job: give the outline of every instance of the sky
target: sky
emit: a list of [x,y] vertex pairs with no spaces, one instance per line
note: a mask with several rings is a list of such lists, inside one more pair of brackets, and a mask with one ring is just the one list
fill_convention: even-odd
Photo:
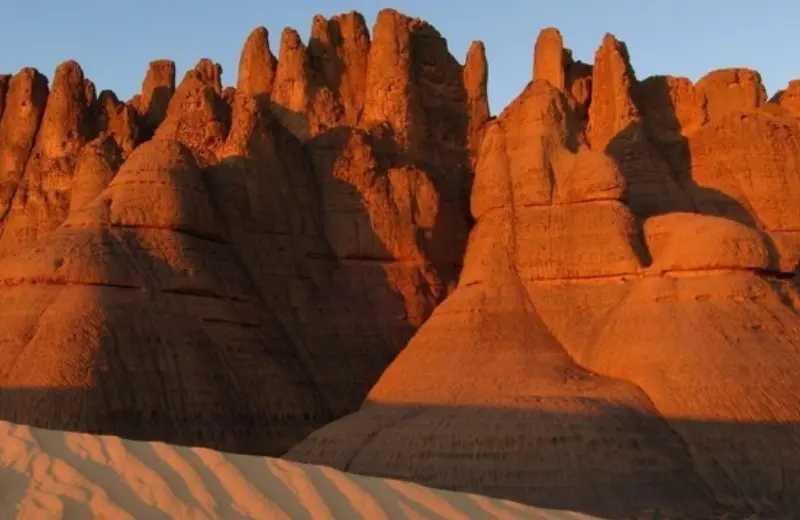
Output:
[[567,2],[527,0],[223,0],[135,0],[127,3],[108,0],[0,0],[0,72],[14,73],[24,66],[33,66],[52,79],[55,68],[62,60],[75,59],[99,90],[110,89],[126,100],[139,91],[149,61],[165,57],[176,61],[178,81],[203,56],[222,64],[224,85],[235,85],[240,50],[250,30],[262,25],[269,29],[272,49],[277,56],[281,30],[287,26],[296,28],[307,42],[314,14],[329,16],[353,10],[362,12],[371,28],[379,10],[390,6],[408,15],[422,18],[433,24],[447,40],[450,51],[462,64],[471,41],[482,40],[486,45],[489,68],[489,92],[492,113],[499,113],[531,79],[533,44],[541,27],[557,26],[576,59],[591,63],[604,34],[610,32],[627,44],[638,79],[657,74],[685,76],[695,81],[712,69],[739,66],[759,70],[770,96],[800,74],[800,3],[796,0],[773,1],[733,0],[573,0]]

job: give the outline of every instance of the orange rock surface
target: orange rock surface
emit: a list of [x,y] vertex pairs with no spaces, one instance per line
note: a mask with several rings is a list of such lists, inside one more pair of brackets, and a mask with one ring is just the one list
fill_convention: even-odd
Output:
[[58,67],[51,83],[33,68],[0,77],[0,419],[43,426],[289,457],[357,472],[610,517],[710,518],[714,516],[781,518],[800,508],[800,297],[795,275],[800,261],[800,129],[797,81],[768,100],[760,75],[749,69],[720,69],[697,81],[664,75],[637,80],[627,46],[609,33],[590,64],[575,61],[556,28],[545,28],[535,42],[533,80],[499,116],[491,117],[487,92],[490,74],[483,43],[473,42],[462,64],[449,51],[446,39],[430,24],[389,9],[380,12],[371,33],[359,13],[313,19],[308,43],[287,27],[276,59],[265,28],[254,29],[245,42],[235,82],[206,57],[177,82],[174,62],[150,62],[140,94],[127,102],[96,88],[72,60]]

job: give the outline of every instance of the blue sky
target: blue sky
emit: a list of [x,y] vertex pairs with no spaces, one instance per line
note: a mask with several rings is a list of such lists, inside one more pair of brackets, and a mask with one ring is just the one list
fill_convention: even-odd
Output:
[[800,3],[796,0],[754,2],[750,0],[572,0],[568,2],[525,0],[324,0],[134,0],[128,3],[105,0],[4,0],[0,21],[0,71],[13,73],[25,66],[34,66],[51,78],[57,63],[75,58],[100,90],[110,88],[125,100],[139,90],[148,62],[161,57],[176,60],[179,78],[202,57],[207,56],[224,65],[223,83],[234,85],[239,54],[247,34],[259,24],[269,28],[273,50],[277,56],[280,33],[285,26],[295,27],[306,40],[314,13],[331,15],[356,9],[364,14],[371,28],[378,10],[387,6],[430,21],[447,38],[451,52],[462,62],[471,41],[479,38],[486,43],[490,70],[490,97],[492,112],[497,114],[530,80],[533,43],[541,27],[557,26],[578,59],[590,62],[605,32],[610,32],[627,43],[638,78],[654,74],[682,75],[696,81],[710,69],[737,66],[759,69],[770,95],[800,75]]

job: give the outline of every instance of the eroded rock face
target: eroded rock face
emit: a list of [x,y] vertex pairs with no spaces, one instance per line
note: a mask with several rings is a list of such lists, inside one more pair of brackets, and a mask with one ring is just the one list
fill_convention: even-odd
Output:
[[5,98],[8,90],[8,86],[12,76],[5,74],[0,75],[0,118],[5,109]]
[[800,80],[792,80],[786,88],[778,92],[770,99],[770,103],[774,103],[787,110],[796,116],[800,117]]
[[[622,194],[622,179],[611,163],[584,148],[576,153],[567,147],[566,97],[545,80],[535,81],[487,130],[481,150],[471,207],[477,222],[472,231],[458,288],[442,303],[376,383],[361,410],[314,433],[287,454],[289,459],[347,467],[354,472],[410,479],[453,489],[471,490],[554,508],[568,508],[580,502],[583,512],[619,517],[640,513],[646,506],[701,516],[714,502],[695,475],[688,455],[640,391],[626,382],[599,377],[576,365],[541,320],[525,286],[543,277],[560,278],[590,276],[583,266],[558,268],[574,261],[563,254],[562,245],[580,259],[604,250],[588,241],[581,231],[590,227],[579,218],[554,219],[553,210],[579,214],[584,207],[595,208],[591,221],[606,242],[616,236],[624,244],[626,231],[612,222],[617,214],[608,203]],[[578,436],[563,438],[563,450],[582,462],[576,466],[564,461],[559,448],[544,450],[569,430]],[[604,446],[621,456],[612,470],[597,447]],[[631,245],[627,245],[632,264],[625,268],[629,272],[639,267]],[[617,442],[635,442],[636,451],[615,447]],[[613,504],[606,497],[626,495],[625,505]],[[595,465],[603,468],[603,479],[593,479]],[[645,470],[635,459],[657,461]],[[540,470],[558,473],[557,485]],[[597,218],[604,214],[613,215],[607,226]],[[599,169],[607,178],[587,179]],[[543,186],[543,190],[527,191],[528,186]],[[430,435],[424,446],[419,441],[421,435]],[[646,438],[650,435],[663,440],[657,444]],[[527,244],[549,251],[533,252]],[[641,476],[634,485],[629,475]]]
[[[329,415],[325,405],[300,366],[279,324],[267,317],[245,272],[235,267],[239,261],[214,210],[201,173],[189,149],[174,141],[154,140],[138,148],[107,187],[94,198],[91,193],[102,184],[107,155],[79,162],[94,181],[74,187],[77,196],[91,201],[82,204],[76,199],[68,220],[39,247],[5,257],[1,262],[4,336],[2,347],[4,388],[30,388],[26,391],[2,391],[3,413],[24,422],[65,429],[116,433],[135,438],[171,438],[184,443],[227,446],[231,450],[279,452],[289,447],[301,429],[311,431],[314,421],[324,422]],[[40,332],[32,337],[22,332],[31,325]],[[276,384],[272,392],[263,387],[265,380]],[[290,387],[297,401],[283,393]],[[95,153],[102,154],[102,142]]]
[[358,13],[314,19],[307,45],[290,29],[283,32],[279,61],[271,53],[265,28],[255,30],[244,45],[236,88],[222,88],[221,67],[204,58],[175,89],[174,63],[152,62],[140,95],[125,104],[88,81],[74,62],[59,67],[48,98],[47,79],[29,68],[0,83],[0,349],[0,417],[56,428],[78,429],[277,456],[330,420],[347,415],[291,450],[292,458],[612,517],[667,515],[707,518],[719,508],[770,518],[797,509],[798,440],[797,315],[800,299],[793,275],[800,259],[798,196],[800,121],[792,112],[793,86],[767,104],[758,73],[742,69],[717,70],[696,83],[666,75],[637,80],[625,46],[609,34],[591,66],[574,60],[555,29],[543,30],[536,47],[535,81],[496,119],[491,119],[487,99],[488,66],[482,44],[474,43],[462,67],[433,26],[391,10],[383,10],[371,37]]
[[554,87],[560,90],[564,90],[565,86],[565,74],[567,63],[565,63],[565,53],[563,39],[560,33],[556,28],[551,27],[542,30],[537,38],[534,50],[534,60],[533,81],[542,80],[547,81]]
[[240,60],[236,90],[242,94],[270,96],[274,83],[277,64],[277,60],[270,50],[269,41],[269,35],[267,29],[260,26],[251,33],[245,43]]
[[155,132],[154,139],[177,140],[190,148],[202,166],[206,166],[215,163],[217,151],[223,146],[230,127],[230,107],[221,96],[222,92],[220,81],[221,68],[204,58],[198,64],[196,68],[188,71],[169,103],[166,118]]
[[475,41],[471,44],[466,58],[464,70],[464,83],[467,95],[467,106],[469,115],[468,142],[469,150],[473,160],[477,158],[477,154],[483,134],[484,127],[490,118],[490,112],[488,98],[488,64],[486,58],[484,43]]
[[707,112],[707,117],[712,120],[725,115],[733,111],[749,111],[757,108],[766,103],[766,92],[758,72],[748,69],[719,69],[711,72],[699,80],[697,84],[697,89]]
[[69,207],[69,195],[76,158],[84,144],[92,138],[94,127],[90,102],[86,97],[85,83],[82,70],[76,62],[69,61],[60,65],[57,69],[33,147],[8,210],[0,238],[0,254],[16,251],[32,244],[60,225],[66,217]]
[[25,166],[32,150],[46,104],[48,93],[47,79],[34,69],[26,68],[11,78],[5,98],[5,107],[0,125],[0,236],[1,236],[11,203],[24,173]]
[[[795,509],[795,482],[777,477],[797,471],[797,378],[786,373],[800,361],[792,333],[800,329],[792,284],[774,276],[790,274],[792,205],[781,196],[765,194],[782,183],[789,198],[798,154],[794,149],[795,121],[785,113],[759,109],[754,81],[740,80],[741,104],[681,78],[655,77],[637,83],[622,45],[607,37],[594,65],[588,134],[593,151],[582,145],[580,117],[573,100],[546,81],[535,81],[484,131],[471,201],[474,226],[457,290],[439,307],[374,386],[363,409],[318,431],[286,455],[295,460],[346,466],[352,470],[507,496],[525,501],[610,515],[641,514],[636,497],[663,510],[699,518],[718,506],[748,514],[779,516]],[[641,469],[620,460],[613,468],[638,475],[636,491],[605,491],[626,498],[630,511],[605,511],[601,500],[583,494],[580,484],[569,484],[575,502],[560,497],[533,473],[516,480],[497,477],[541,466],[543,458],[526,464],[525,448],[505,439],[510,424],[525,424],[526,438],[548,444],[547,417],[569,422],[575,397],[610,400],[617,405],[592,418],[593,435],[603,436],[601,424],[625,410],[667,422],[652,426],[677,432],[682,447],[668,456],[675,464],[659,485],[659,494],[651,495]],[[581,389],[576,368],[592,370],[592,395]],[[648,408],[637,408],[635,394],[622,389],[630,382],[647,394]],[[475,454],[475,447],[495,442],[520,454],[511,461],[498,446]],[[556,471],[560,483],[570,481],[571,466],[563,461]],[[679,500],[676,485],[687,484],[697,494]],[[551,382],[548,372],[577,374]],[[759,372],[747,369],[758,349]],[[718,98],[709,116],[708,98]],[[775,201],[768,209],[757,201],[768,199]],[[414,447],[424,435],[427,449]],[[734,399],[723,388],[736,387]],[[604,486],[627,485],[611,479]]]
[[175,63],[170,60],[157,60],[150,63],[142,85],[141,94],[138,100],[138,109],[144,121],[150,136],[166,117],[169,103],[175,91],[176,81],[176,74]]

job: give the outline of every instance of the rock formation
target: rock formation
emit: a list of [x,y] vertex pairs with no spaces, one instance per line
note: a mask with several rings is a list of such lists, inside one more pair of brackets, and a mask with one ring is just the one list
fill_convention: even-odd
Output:
[[367,473],[614,517],[659,514],[705,518],[720,512],[771,518],[800,508],[800,408],[798,288],[795,276],[800,258],[800,130],[795,81],[769,101],[757,72],[746,69],[715,70],[697,82],[663,75],[637,80],[626,45],[607,34],[590,65],[573,59],[556,28],[546,28],[535,42],[533,81],[497,118],[491,119],[487,98],[488,68],[483,43],[473,43],[462,66],[449,52],[446,40],[428,23],[388,9],[379,14],[371,35],[359,13],[314,18],[308,43],[292,29],[284,29],[277,60],[270,49],[266,29],[255,29],[244,44],[235,87],[224,87],[221,66],[204,58],[177,83],[174,62],[151,62],[140,94],[126,102],[94,87],[74,61],[60,65],[51,84],[32,68],[0,80],[0,420],[277,455]]
[[[535,80],[484,132],[471,199],[473,227],[458,287],[432,315],[372,389],[361,410],[319,430],[286,454],[292,460],[322,463],[362,473],[403,478],[451,489],[479,491],[528,502],[613,516],[648,516],[647,506],[676,517],[707,518],[713,512],[776,518],[798,509],[796,472],[800,461],[800,395],[797,298],[793,277],[798,261],[795,217],[800,128],[788,109],[767,106],[758,74],[744,70],[714,71],[696,85],[682,78],[655,77],[637,81],[625,45],[608,34],[598,51],[591,75],[587,126],[580,105],[568,86],[569,69],[558,33],[547,28],[537,41]],[[661,439],[655,446],[640,438],[621,450],[604,438],[607,421],[615,424],[616,439],[647,429],[646,439]],[[614,451],[615,462],[603,468],[593,466],[602,446]],[[638,476],[634,483],[605,472],[599,483],[591,475],[622,468]],[[629,460],[621,454],[649,453]],[[582,473],[568,461],[581,460]],[[624,497],[624,505],[607,497]]]
[[[432,124],[423,131],[450,145],[445,151],[410,150],[399,134],[424,129],[365,123],[366,80],[379,75],[382,62],[369,66],[369,55],[390,55],[391,33],[384,34],[385,44],[371,42],[362,16],[355,13],[315,21],[312,41],[306,46],[287,29],[279,64],[268,49],[265,29],[255,30],[244,45],[236,90],[223,88],[221,67],[203,58],[175,88],[175,65],[165,60],[151,62],[140,94],[124,104],[109,90],[94,96],[78,65],[70,61],[58,68],[49,97],[45,78],[29,68],[9,80],[0,129],[1,175],[5,204],[0,225],[0,352],[6,361],[0,380],[0,416],[42,426],[107,433],[279,455],[322,424],[357,409],[376,379],[457,281],[468,230],[467,197],[472,179],[468,133],[478,134],[488,115],[485,72],[465,84],[469,75],[448,53],[444,40],[428,25],[390,10],[387,15],[419,48],[407,57],[408,88],[423,91],[436,79],[436,98],[426,91],[413,101],[413,109]],[[447,76],[417,78],[420,70],[442,61]],[[371,111],[402,101],[403,92],[394,92],[391,100],[370,99]],[[468,89],[476,119],[471,121],[467,109]],[[309,133],[298,132],[297,121],[303,122]],[[260,381],[274,381],[269,390]]]

